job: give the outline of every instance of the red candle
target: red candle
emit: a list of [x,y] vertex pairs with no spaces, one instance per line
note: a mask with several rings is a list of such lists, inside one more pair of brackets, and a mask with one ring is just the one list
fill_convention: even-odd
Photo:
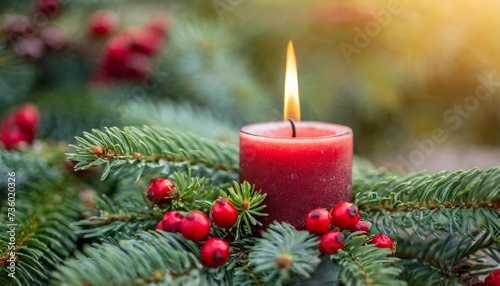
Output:
[[353,137],[351,129],[345,126],[318,122],[296,122],[296,137],[292,138],[292,130],[290,122],[272,122],[244,126],[240,132],[240,181],[247,181],[268,194],[265,200],[267,207],[265,211],[270,215],[262,220],[265,226],[275,220],[288,222],[298,228],[304,228],[306,214],[311,210],[318,207],[330,208],[339,201],[351,201],[352,197],[351,192]]
[[306,121],[300,121],[300,111],[298,95],[298,84],[294,51],[290,42],[288,49],[286,78],[285,83],[285,121],[254,124],[242,127],[240,131],[240,181],[247,181],[254,185],[264,193],[268,194],[265,200],[267,207],[265,211],[269,216],[262,219],[265,228],[273,221],[287,222],[300,229],[304,229],[306,214],[314,208],[323,207],[329,209],[339,201],[352,201],[352,169],[353,137],[352,130],[348,127],[336,124]]

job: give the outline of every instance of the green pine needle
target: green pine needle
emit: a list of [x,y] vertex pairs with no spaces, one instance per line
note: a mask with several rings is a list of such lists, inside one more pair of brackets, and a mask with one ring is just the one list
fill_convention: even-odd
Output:
[[53,272],[54,284],[59,285],[190,285],[197,285],[199,281],[205,280],[199,261],[199,248],[195,243],[186,239],[180,235],[164,232],[139,232],[136,237],[114,243],[108,242],[84,248],[83,253],[78,253],[74,259],[67,260],[63,265],[59,266],[57,272]]
[[343,284],[348,285],[391,285],[393,286],[406,285],[404,281],[397,279],[398,276],[403,270],[394,266],[398,258],[389,256],[392,251],[386,248],[378,248],[372,244],[368,244],[369,238],[357,233],[351,234],[346,237],[346,241],[343,249],[331,256],[334,262],[338,264],[340,273],[340,279]]
[[[135,169],[135,176],[138,180],[146,168],[161,168],[166,169],[179,167],[202,166],[217,172],[228,178],[237,177],[238,163],[238,149],[234,146],[199,137],[192,134],[166,128],[145,126],[141,127],[125,127],[121,129],[116,127],[106,128],[104,132],[94,129],[92,133],[84,132],[83,137],[76,137],[77,145],[72,145],[77,151],[67,154],[68,160],[80,162],[75,166],[75,170],[83,170],[99,165],[104,165],[102,180],[106,179],[110,173],[118,173],[124,170]],[[131,176],[129,171],[126,175]]]
[[262,234],[262,238],[258,239],[249,256],[249,265],[254,273],[262,277],[262,282],[272,282],[279,286],[290,279],[291,274],[295,274],[301,277],[309,278],[320,262],[317,237],[306,231],[297,231],[292,225],[285,223],[279,223],[275,222],[269,226],[267,230]]
[[233,228],[236,240],[238,240],[242,234],[246,236],[252,234],[252,227],[262,225],[262,223],[258,221],[258,217],[267,216],[267,214],[262,212],[266,207],[263,203],[267,194],[263,194],[256,190],[255,191],[255,186],[251,185],[246,181],[240,184],[234,181],[232,186],[225,191],[221,191],[221,194],[225,197],[235,206],[238,211],[239,215],[234,227]]

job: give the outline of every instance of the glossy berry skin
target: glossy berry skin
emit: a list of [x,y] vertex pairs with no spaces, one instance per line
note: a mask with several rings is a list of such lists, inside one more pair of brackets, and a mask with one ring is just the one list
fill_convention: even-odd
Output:
[[201,258],[203,262],[206,266],[216,268],[224,265],[229,257],[230,251],[229,244],[225,241],[219,238],[210,238],[205,242],[201,248]]
[[163,227],[162,221],[161,221],[157,224],[156,229],[156,231],[165,231]]
[[331,213],[332,219],[331,223],[335,226],[339,227],[342,230],[350,230],[358,223],[360,219],[360,215],[357,208],[354,204],[347,202],[339,202],[332,208]]
[[318,209],[311,210],[307,216],[306,219],[306,229],[310,232],[316,234],[320,234],[325,233],[330,225],[331,221],[331,216],[327,209],[321,208],[316,208]]
[[372,243],[376,245],[376,247],[381,248],[386,248],[391,249],[394,253],[395,247],[395,246],[394,242],[390,236],[383,234],[376,234],[372,239]]
[[203,213],[199,211],[194,210],[189,212],[181,222],[181,232],[184,237],[191,240],[195,241],[199,241],[205,239],[208,235],[210,231],[210,222],[208,217]]
[[169,202],[172,198],[172,190],[174,190],[175,186],[170,180],[163,178],[159,178],[152,181],[147,188],[147,197],[150,201],[154,201],[160,203],[164,203]]
[[330,230],[322,235],[319,239],[320,243],[319,245],[319,249],[322,253],[329,254],[333,254],[337,253],[337,251],[343,248],[345,243],[345,239],[344,235],[340,232],[332,230]]
[[110,11],[104,10],[99,10],[92,14],[89,18],[88,24],[90,33],[95,36],[104,36],[110,34],[114,30],[115,30],[118,25],[119,21],[119,17],[114,13]]
[[218,226],[223,228],[227,228],[233,226],[236,222],[238,218],[238,212],[234,205],[225,198],[220,196],[214,203],[211,210],[211,216],[214,223]]
[[491,272],[485,279],[483,285],[486,286],[500,286],[500,270],[498,270]]
[[167,232],[172,232],[176,233],[181,231],[181,223],[183,218],[184,218],[179,212],[175,211],[170,211],[166,213],[165,213],[163,217],[162,222],[163,230]]
[[353,226],[354,227],[349,230],[352,232],[359,231],[363,231],[365,235],[369,235],[370,230],[372,226],[372,223],[368,221],[360,220],[357,224]]

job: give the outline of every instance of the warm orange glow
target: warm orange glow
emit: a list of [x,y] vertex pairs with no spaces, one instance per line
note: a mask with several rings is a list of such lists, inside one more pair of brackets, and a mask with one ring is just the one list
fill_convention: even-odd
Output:
[[298,81],[296,59],[292,41],[290,41],[288,45],[287,51],[286,72],[285,78],[284,109],[284,120],[300,121],[300,107],[298,85]]

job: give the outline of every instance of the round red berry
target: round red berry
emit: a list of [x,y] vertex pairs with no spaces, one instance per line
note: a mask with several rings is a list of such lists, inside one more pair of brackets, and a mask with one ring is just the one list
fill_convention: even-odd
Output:
[[483,286],[500,286],[500,270],[497,270],[492,272],[485,278]]
[[372,223],[369,221],[360,220],[358,223],[353,226],[354,227],[350,229],[352,233],[353,232],[358,231],[363,231],[365,235],[368,235],[372,226]]
[[345,239],[344,235],[340,232],[332,230],[330,230],[322,235],[319,239],[320,243],[319,245],[319,249],[322,253],[329,254],[334,254],[339,250],[343,248],[345,243]]
[[117,28],[119,21],[119,17],[114,13],[110,11],[104,10],[100,10],[95,12],[89,17],[89,21],[88,26],[91,33],[96,36],[103,36],[107,35]]
[[173,197],[173,190],[175,189],[175,185],[170,180],[163,178],[159,178],[152,181],[147,188],[147,198],[151,201],[155,201],[159,203],[165,203],[171,201]]
[[22,129],[26,131],[33,132],[38,127],[40,118],[38,110],[33,104],[27,103],[17,109],[14,114],[14,121],[17,126]]
[[153,56],[160,50],[162,42],[161,36],[151,31],[147,30],[140,30],[133,33],[131,37],[131,49],[139,53],[149,56]]
[[209,267],[218,267],[224,265],[229,257],[230,253],[229,244],[225,241],[219,238],[209,238],[203,245],[201,249],[201,258],[205,265]]
[[318,208],[309,212],[309,213],[306,218],[306,228],[309,232],[317,234],[321,234],[327,231],[329,226],[330,226],[331,220],[331,216],[327,209],[322,208]]
[[381,248],[388,248],[394,251],[395,245],[394,240],[393,242],[392,238],[387,235],[383,234],[376,234],[372,239],[372,243],[376,245],[376,247]]
[[199,241],[205,239],[208,235],[210,231],[210,222],[207,216],[203,213],[199,211],[194,210],[189,212],[181,222],[181,231],[182,235],[188,239],[195,241]]
[[157,224],[156,229],[156,231],[165,231],[165,229],[163,227],[162,221],[161,221]]
[[164,231],[171,232],[180,232],[181,230],[181,223],[183,218],[184,218],[179,212],[175,211],[170,211],[166,213],[165,213],[162,220],[163,228]]
[[343,230],[350,230],[358,223],[360,219],[360,215],[357,208],[354,204],[347,202],[339,202],[332,208],[331,213],[332,219],[331,221],[333,225],[338,227]]
[[220,196],[214,203],[211,210],[211,216],[214,223],[218,226],[223,228],[227,228],[233,226],[236,222],[238,218],[238,212],[234,205],[225,198]]

